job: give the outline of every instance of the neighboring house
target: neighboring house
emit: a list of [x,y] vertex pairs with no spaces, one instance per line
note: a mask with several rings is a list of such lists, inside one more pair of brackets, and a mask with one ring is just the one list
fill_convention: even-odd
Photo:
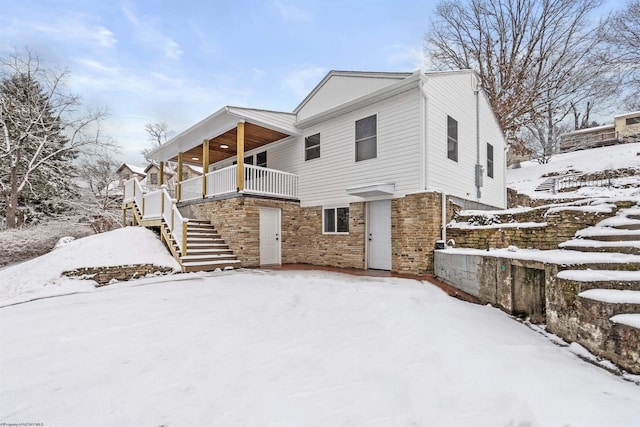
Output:
[[[143,170],[146,175],[146,179],[143,184],[149,192],[160,188],[160,175],[161,173],[159,165],[154,164],[150,164]],[[175,185],[175,173],[172,169],[168,167],[164,167],[162,171],[163,175],[163,184],[166,184],[169,189],[173,190],[173,186]]]
[[[506,208],[505,161],[506,142],[485,94],[478,86],[477,74],[469,71],[399,73],[330,71],[292,113],[226,106],[152,151],[149,156],[163,164],[177,161],[177,175],[182,177],[176,191],[177,206],[180,216],[206,220],[212,224],[245,267],[286,263],[304,263],[342,267],[389,270],[402,273],[420,274],[433,272],[433,250],[452,214],[452,202],[464,208]],[[159,197],[150,194],[144,203],[143,219],[159,221]],[[185,179],[185,171],[194,170],[191,165],[199,165],[206,177]],[[163,221],[173,221],[175,227],[182,227],[174,210],[171,215],[162,214]],[[186,252],[188,244],[185,230],[182,243],[173,235],[179,250]],[[125,208],[133,208],[133,197],[130,190],[125,196]],[[162,206],[169,213],[166,200]]]
[[561,137],[561,141],[560,152],[565,152],[629,142],[636,142],[640,140],[640,111],[633,112],[614,116],[614,123],[595,127],[577,130],[566,134]]
[[127,181],[132,178],[134,178],[139,181],[143,180],[146,176],[145,168],[125,163],[124,163],[117,169],[116,173],[118,176],[120,181],[119,185],[123,186],[125,181]]

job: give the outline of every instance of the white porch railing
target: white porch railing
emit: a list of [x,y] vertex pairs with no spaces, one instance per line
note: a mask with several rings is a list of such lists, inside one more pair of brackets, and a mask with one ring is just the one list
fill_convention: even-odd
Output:
[[181,201],[193,200],[202,198],[202,176],[198,176],[193,178],[183,181],[179,184],[181,185],[180,194]]
[[160,219],[164,220],[168,227],[171,235],[175,241],[182,256],[186,255],[186,249],[187,229],[188,219],[183,218],[176,205],[177,201],[171,197],[165,188],[149,193],[144,193],[140,184],[137,180],[132,179],[125,182],[124,189],[125,187],[124,201],[129,202],[133,201],[140,212],[143,220]]
[[298,176],[294,174],[272,169],[251,165],[245,165],[245,176],[244,191],[248,193],[266,195],[287,198],[298,198]]
[[233,165],[216,171],[211,172],[206,175],[206,181],[207,189],[206,193],[207,197],[212,197],[235,192],[237,189],[237,165]]

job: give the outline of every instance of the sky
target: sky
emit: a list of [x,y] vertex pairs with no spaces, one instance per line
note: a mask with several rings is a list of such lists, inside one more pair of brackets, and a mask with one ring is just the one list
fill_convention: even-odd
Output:
[[[423,37],[437,2],[414,0],[324,0],[320,1],[268,0],[263,1],[225,0],[88,1],[84,0],[0,0],[0,58],[28,48],[48,67],[67,69],[70,73],[67,83],[70,91],[81,96],[84,105],[91,108],[108,108],[109,114],[102,131],[121,145],[121,153],[112,153],[115,159],[143,166],[145,162],[139,151],[151,144],[143,127],[149,123],[166,122],[171,130],[179,133],[226,105],[232,105],[286,111],[292,111],[329,70],[396,71],[413,71],[426,66],[423,48]],[[622,1],[609,0],[604,6],[611,8],[621,7]]]

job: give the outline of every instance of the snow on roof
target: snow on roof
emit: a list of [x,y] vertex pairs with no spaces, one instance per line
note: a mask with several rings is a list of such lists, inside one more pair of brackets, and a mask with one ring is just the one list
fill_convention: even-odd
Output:
[[615,125],[613,124],[608,124],[604,125],[596,126],[593,127],[576,130],[567,133],[562,136],[569,136],[578,134],[593,133],[606,130],[615,129]]
[[126,163],[123,163],[120,167],[117,172],[119,172],[125,167],[126,167],[132,172],[139,175],[144,176],[146,175],[144,166],[142,167]]

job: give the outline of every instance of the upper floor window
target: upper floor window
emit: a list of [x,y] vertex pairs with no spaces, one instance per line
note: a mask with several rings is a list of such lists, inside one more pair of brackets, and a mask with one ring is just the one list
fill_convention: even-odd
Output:
[[626,125],[640,124],[640,116],[636,116],[638,117],[631,117],[626,119]]
[[338,208],[328,208],[323,210],[323,233],[327,234],[330,233],[349,233],[349,207],[340,207]]
[[158,183],[158,174],[156,173],[151,173],[150,176],[150,184],[153,185],[157,185]]
[[458,124],[456,120],[449,116],[447,116],[447,156],[448,158],[457,162],[458,160]]
[[491,178],[495,177],[494,176],[494,152],[493,147],[491,144],[487,143],[487,176]]
[[305,138],[305,161],[311,160],[320,157],[320,133],[312,135]]
[[266,168],[267,166],[267,152],[265,151],[257,154],[256,155],[256,166],[258,166]]
[[356,128],[355,132],[356,158],[356,162],[359,161],[375,158],[377,157],[377,116],[374,115],[355,122]]

